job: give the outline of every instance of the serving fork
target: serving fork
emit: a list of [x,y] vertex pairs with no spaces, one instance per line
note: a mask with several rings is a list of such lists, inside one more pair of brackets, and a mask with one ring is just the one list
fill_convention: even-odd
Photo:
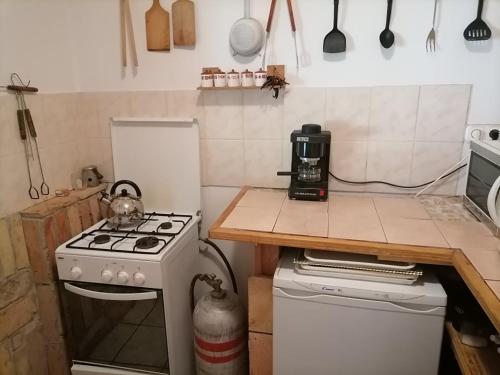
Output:
[[435,52],[436,43],[435,42],[436,36],[435,27],[434,29],[435,23],[437,6],[438,0],[435,0],[434,5],[432,27],[427,37],[426,44],[426,51],[429,52]]

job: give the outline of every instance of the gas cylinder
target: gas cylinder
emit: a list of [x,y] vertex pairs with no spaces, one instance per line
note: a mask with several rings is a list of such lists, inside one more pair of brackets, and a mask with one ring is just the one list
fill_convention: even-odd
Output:
[[200,275],[198,279],[206,282],[214,289],[199,299],[193,313],[194,341],[197,375],[241,375],[247,373],[247,356],[245,312],[237,296],[232,292],[220,288],[222,281],[211,274]]

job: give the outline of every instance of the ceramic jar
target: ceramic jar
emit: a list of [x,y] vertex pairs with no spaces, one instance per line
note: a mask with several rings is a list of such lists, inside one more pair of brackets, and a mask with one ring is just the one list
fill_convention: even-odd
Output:
[[207,88],[209,87],[213,87],[214,85],[214,80],[213,75],[212,73],[202,72],[201,75],[201,87]]
[[255,85],[259,87],[260,87],[266,82],[267,78],[267,72],[261,69],[256,72],[255,73]]
[[241,73],[241,83],[243,87],[249,87],[254,86],[254,76],[253,72],[252,72],[247,69],[245,71]]
[[217,87],[226,87],[226,73],[224,72],[219,71],[219,72],[214,73],[214,86]]
[[241,85],[240,82],[240,74],[233,69],[231,72],[227,73],[227,83],[229,87],[238,87]]

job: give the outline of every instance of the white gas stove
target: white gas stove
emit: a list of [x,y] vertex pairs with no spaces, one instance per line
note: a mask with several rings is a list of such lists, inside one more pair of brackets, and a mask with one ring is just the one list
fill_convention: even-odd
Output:
[[[113,227],[104,219],[62,245],[55,251],[68,344],[73,364],[71,369],[72,375],[126,375],[149,374],[190,375],[194,373],[193,337],[189,290],[192,277],[199,272],[198,265],[199,254],[198,235],[200,216],[200,192],[198,130],[195,123],[161,120],[156,120],[152,123],[143,120],[131,121],[126,119],[115,121],[112,126],[113,163],[115,179],[130,179],[140,186],[146,214],[131,227]],[[178,155],[187,154],[179,164]]]

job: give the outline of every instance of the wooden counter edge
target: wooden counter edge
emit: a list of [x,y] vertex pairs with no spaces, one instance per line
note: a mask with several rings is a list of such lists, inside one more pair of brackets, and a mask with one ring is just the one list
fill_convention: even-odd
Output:
[[453,264],[455,268],[469,288],[499,333],[500,331],[500,300],[487,284],[481,276],[463,253],[462,251],[456,251],[453,257]]
[[209,237],[215,239],[236,241],[250,243],[281,246],[287,246],[301,248],[309,248],[319,250],[346,252],[375,255],[384,260],[390,260],[409,261],[440,265],[452,265],[452,260],[455,249],[406,245],[344,239],[328,238],[264,232],[217,227],[213,226],[209,232]]

